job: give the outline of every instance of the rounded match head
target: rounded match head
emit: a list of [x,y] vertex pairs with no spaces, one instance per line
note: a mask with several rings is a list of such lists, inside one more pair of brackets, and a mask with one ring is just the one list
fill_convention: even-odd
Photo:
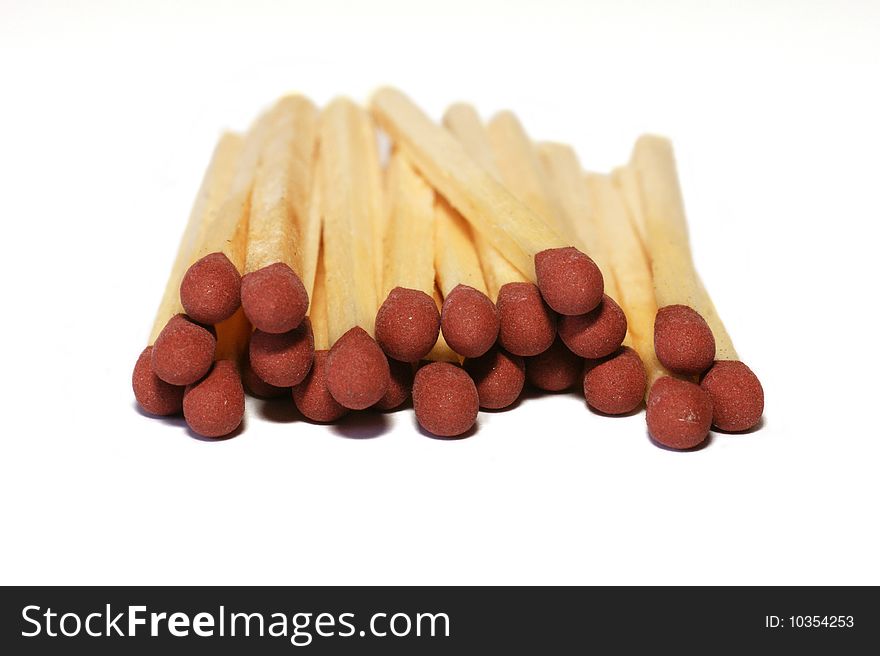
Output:
[[330,350],[327,361],[327,371],[326,376],[327,386],[334,399],[344,407],[355,410],[361,410],[369,407],[380,401],[388,390],[390,375],[390,369],[387,358],[381,348],[362,328],[355,326],[339,338]]
[[286,264],[278,262],[246,274],[241,280],[241,306],[253,327],[267,333],[285,333],[299,326],[308,311],[309,301],[307,292],[299,276]]
[[479,358],[467,359],[464,363],[464,369],[471,377],[476,387],[481,408],[496,410],[507,407],[517,400],[523,388],[525,381],[525,364],[522,357],[510,354],[496,346]]
[[418,361],[430,352],[437,340],[440,329],[440,314],[433,298],[422,291],[399,287],[394,287],[377,312],[375,324],[376,340],[388,357],[403,362],[413,363]]
[[217,252],[203,257],[190,266],[182,280],[180,290],[181,303],[189,316],[195,321],[208,325],[214,325],[232,316],[241,304],[241,277],[239,271],[224,254]]
[[305,379],[292,390],[293,401],[300,412],[308,419],[314,422],[328,423],[336,421],[349,411],[337,402],[329,392],[326,381],[328,350],[315,351],[313,364]]
[[509,353],[521,356],[534,356],[548,349],[554,341],[557,331],[557,315],[544,302],[539,290],[534,284],[526,282],[516,282],[503,285],[498,292],[497,305],[500,317],[499,343]]
[[402,362],[389,358],[388,361],[390,372],[389,385],[385,395],[374,406],[377,410],[389,411],[399,407],[409,399],[411,394],[414,374],[413,373],[413,365],[410,363]]
[[583,359],[570,351],[560,339],[556,339],[549,349],[537,355],[525,359],[526,377],[529,383],[539,389],[550,392],[561,392],[571,388],[580,381],[583,367]]
[[603,276],[597,265],[587,255],[572,247],[546,249],[538,253],[534,260],[537,284],[546,303],[559,314],[568,315],[580,315],[592,311],[602,300],[604,288]]
[[153,372],[164,381],[173,385],[186,385],[201,379],[210,369],[213,363],[216,345],[216,338],[212,330],[193,322],[186,315],[178,314],[171,318],[155,341],[151,354],[151,361]]
[[280,334],[266,333],[256,329],[252,335],[249,347],[249,358],[252,369],[260,379],[276,387],[291,387],[300,383],[308,373],[312,363],[314,352],[314,342],[310,321],[305,318],[297,328],[286,333]]
[[241,372],[242,382],[246,392],[255,397],[265,399],[272,399],[279,398],[289,393],[289,388],[271,385],[260,378],[253,370],[250,364],[249,356],[245,356]]
[[558,335],[570,350],[581,357],[592,359],[603,358],[615,352],[622,343],[627,331],[627,319],[619,305],[610,296],[604,295],[601,303],[591,311],[582,315],[563,315],[558,318]]
[[476,421],[479,408],[479,396],[474,382],[462,368],[450,363],[434,362],[421,367],[415,375],[412,392],[415,415],[418,422],[425,431],[441,437],[452,437],[460,435],[471,429]]
[[135,364],[132,376],[132,385],[136,400],[144,411],[153,415],[162,416],[174,415],[181,412],[184,392],[185,387],[169,384],[156,376],[152,368],[152,346],[148,346],[142,351]]
[[227,435],[236,430],[243,420],[245,409],[245,397],[239,373],[235,364],[229,360],[221,360],[216,362],[210,373],[202,380],[186,388],[183,401],[183,413],[188,426],[196,433],[204,437],[215,438]]
[[713,412],[713,404],[710,396],[694,383],[667,376],[663,376],[654,383],[648,396],[646,418],[648,430],[652,438],[661,445],[673,449],[688,449],[698,446],[706,439],[712,422]]
[[586,362],[583,386],[585,399],[590,406],[600,412],[611,415],[626,414],[638,408],[644,399],[646,388],[646,372],[640,356],[630,347],[622,347],[614,354],[602,360]]
[[764,403],[764,392],[760,381],[747,365],[739,361],[716,361],[703,378],[700,384],[701,388],[711,396],[714,408],[713,423],[720,430],[735,432],[747,430],[757,425],[763,413]]
[[711,329],[701,315],[690,307],[682,305],[670,305],[659,309],[655,318],[654,333],[654,345],[658,360],[669,370],[679,374],[696,375],[705,371],[713,364],[715,355],[715,341]]
[[441,313],[441,327],[445,340],[452,350],[464,357],[479,357],[490,349],[498,337],[500,326],[500,314],[494,303],[483,293],[469,286],[458,284],[444,300]]

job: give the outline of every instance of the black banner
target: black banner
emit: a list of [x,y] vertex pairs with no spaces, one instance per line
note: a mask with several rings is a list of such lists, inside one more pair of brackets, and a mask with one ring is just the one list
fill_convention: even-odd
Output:
[[8,587],[2,589],[0,652],[8,654],[116,654],[145,650],[165,655],[211,649],[212,653],[309,654],[371,653],[396,654],[444,654],[479,648],[512,650],[516,653],[571,653],[575,650],[600,649],[604,652],[627,653],[648,645],[678,653],[710,653],[740,648],[788,649],[806,647],[838,654],[877,643],[880,606],[875,588],[806,587],[546,588],[378,587],[374,588],[220,587],[183,588],[163,587]]

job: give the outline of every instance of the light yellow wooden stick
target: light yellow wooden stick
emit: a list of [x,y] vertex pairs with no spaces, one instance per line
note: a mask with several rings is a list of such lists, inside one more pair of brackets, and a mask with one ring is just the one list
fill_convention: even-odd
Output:
[[637,175],[631,166],[619,166],[612,171],[612,179],[622,196],[627,207],[629,218],[644,248],[647,249],[647,237],[643,211]]
[[320,150],[316,141],[316,151],[314,155],[312,184],[305,224],[302,230],[302,271],[301,278],[309,298],[313,296],[316,279],[321,239],[322,217],[321,188],[322,190],[320,160]]
[[433,122],[405,96],[397,90],[386,88],[378,91],[372,98],[371,108],[379,124],[399,147],[403,148],[428,182],[506,257],[509,261],[535,281],[534,256],[544,250],[569,246],[564,239],[547,226],[543,220],[516,198],[488,172],[473,160],[451,134]]
[[415,170],[401,151],[395,150],[392,154],[387,173],[387,198],[389,205],[389,217],[385,243],[383,299],[396,287],[418,290],[430,296],[434,289],[435,214],[434,205],[434,192]]
[[717,310],[701,278],[698,276],[697,280],[700,299],[699,303],[703,312],[703,316],[712,331],[715,341],[716,349],[715,360],[728,360],[732,361],[741,360],[734,346],[731,338],[719,315]]
[[247,347],[252,332],[252,328],[242,308],[240,307],[233,315],[215,326],[217,337],[217,343],[215,353],[215,360],[231,360],[238,362]]
[[215,220],[221,206],[226,198],[243,148],[244,140],[239,134],[225,133],[218,142],[204,176],[180,243],[150,334],[148,344],[152,345],[171,317],[184,311],[180,301],[179,290],[181,280],[199,247],[199,240],[205,233],[205,228]]
[[[487,132],[478,115],[472,106],[462,103],[456,103],[449,107],[443,117],[443,122],[446,127],[457,139],[473,159],[500,182],[501,175],[496,166]],[[477,251],[490,299],[497,299],[500,288],[508,283],[529,281],[525,275],[509,262],[479,231],[471,230],[472,238]]]
[[310,306],[310,318],[314,341],[315,350],[329,350],[330,344],[327,321],[327,302],[325,282],[326,276],[324,269],[324,259],[322,254],[318,260]]
[[436,281],[444,297],[448,296],[458,284],[470,286],[484,294],[488,292],[483,276],[478,255],[472,240],[469,226],[459,213],[441,197],[437,196],[435,206],[436,237],[435,260]]
[[352,327],[358,326],[372,336],[378,301],[375,265],[375,223],[370,198],[379,192],[368,188],[375,183],[364,171],[373,165],[370,160],[376,156],[374,139],[368,139],[362,124],[369,119],[361,108],[348,99],[340,98],[331,102],[322,113],[320,133],[323,222],[323,244],[328,330],[331,345]]

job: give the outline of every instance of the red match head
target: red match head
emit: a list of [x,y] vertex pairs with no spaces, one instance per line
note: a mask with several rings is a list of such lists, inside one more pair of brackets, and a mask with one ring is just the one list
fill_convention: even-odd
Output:
[[464,368],[474,381],[478,394],[480,407],[495,410],[505,408],[517,400],[523,388],[525,380],[525,365],[522,357],[510,354],[496,346],[479,358],[467,359],[464,364]]
[[303,380],[311,367],[314,353],[314,342],[310,321],[306,317],[296,329],[280,334],[267,333],[257,330],[252,334],[249,347],[249,356],[250,364],[257,376],[265,382],[277,387],[292,387]]
[[721,430],[735,432],[747,430],[757,425],[763,413],[764,403],[764,392],[760,381],[747,365],[739,361],[716,361],[709,371],[704,375],[700,385],[712,398],[714,407],[713,424]]
[[657,380],[652,387],[648,396],[646,418],[649,433],[656,442],[669,448],[682,450],[696,447],[706,439],[712,422],[713,412],[713,403],[711,397],[696,384],[668,376],[664,376]]
[[452,350],[465,357],[478,357],[490,349],[499,335],[500,315],[495,305],[486,295],[470,286],[459,284],[444,299],[441,315],[441,327],[445,340]]
[[571,352],[560,339],[556,339],[549,349],[540,354],[525,359],[526,377],[529,383],[539,389],[550,392],[561,392],[569,389],[579,382],[583,366],[583,359]]
[[180,300],[186,312],[193,320],[206,325],[214,325],[232,316],[241,304],[241,277],[239,272],[229,259],[223,254],[218,252],[203,257],[190,266],[182,280],[180,290]]
[[293,401],[301,413],[310,421],[327,423],[335,421],[346,414],[348,410],[337,402],[329,392],[326,381],[328,350],[315,351],[313,364],[309,372],[303,381],[292,389]]
[[389,358],[388,361],[390,373],[389,384],[388,388],[385,394],[374,406],[377,410],[389,411],[399,407],[409,399],[411,394],[414,375],[413,370],[413,366],[411,363],[403,362]]
[[390,375],[390,369],[386,356],[380,347],[362,328],[355,326],[339,338],[330,350],[328,357],[326,379],[328,388],[334,399],[344,407],[355,410],[365,409],[379,402],[388,390]]
[[389,358],[405,362],[414,363],[427,355],[436,343],[440,329],[440,314],[433,298],[422,291],[395,286],[377,312],[375,324],[376,340]]
[[527,282],[517,282],[503,285],[498,292],[497,305],[500,317],[499,343],[507,352],[521,356],[533,356],[547,350],[555,339],[557,330],[557,315],[544,302],[540,292],[536,286]]
[[299,326],[308,311],[309,303],[308,295],[300,277],[286,264],[278,262],[245,275],[241,280],[241,304],[247,317],[253,327],[264,332],[276,334],[288,332]]
[[598,307],[583,315],[563,315],[558,318],[558,335],[570,350],[581,357],[593,359],[603,358],[615,352],[622,343],[627,331],[627,321],[624,312],[616,302],[605,294]]
[[279,398],[289,393],[289,388],[271,385],[260,378],[254,371],[250,363],[249,354],[246,354],[242,366],[241,374],[242,382],[246,392],[257,398],[268,399]]
[[152,346],[148,346],[142,352],[136,362],[132,376],[132,385],[136,400],[140,406],[145,412],[159,416],[175,415],[181,412],[184,392],[185,387],[169,384],[156,376],[152,368]]
[[473,381],[463,369],[451,363],[435,362],[421,367],[415,375],[412,392],[415,415],[418,422],[424,430],[438,436],[451,437],[461,435],[471,429],[476,421],[479,408],[479,397]]
[[698,375],[711,366],[715,357],[715,341],[711,329],[701,315],[690,307],[682,305],[670,305],[659,309],[655,318],[654,333],[654,342],[657,358],[668,370],[685,375]]
[[216,345],[216,338],[213,330],[197,324],[184,315],[178,314],[171,318],[155,341],[151,354],[151,361],[153,372],[164,381],[173,385],[187,385],[200,379],[209,371],[213,363]]
[[243,420],[245,408],[245,399],[240,377],[236,366],[231,360],[221,360],[216,362],[210,373],[202,380],[186,388],[183,401],[183,411],[186,422],[194,432],[204,437],[215,438],[227,435],[236,430]]
[[545,250],[538,253],[534,260],[537,284],[546,303],[555,311],[564,315],[581,315],[593,310],[601,301],[604,288],[603,276],[597,265],[587,255],[572,247]]
[[596,361],[586,361],[583,385],[585,399],[590,406],[600,412],[611,415],[625,414],[636,409],[644,399],[646,387],[646,372],[640,356],[630,347],[623,347],[609,357]]

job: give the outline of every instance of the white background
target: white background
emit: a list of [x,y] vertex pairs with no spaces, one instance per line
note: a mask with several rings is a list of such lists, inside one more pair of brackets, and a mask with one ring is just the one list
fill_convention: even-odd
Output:
[[[878,559],[877,280],[880,173],[880,3],[872,2],[421,2],[44,2],[3,0],[0,6],[0,210],[4,282],[0,465],[0,583],[230,584],[431,583],[720,583],[737,584],[880,583]],[[153,421],[136,412],[130,388],[131,365],[141,350],[202,171],[220,130],[241,128],[284,91],[301,90],[322,104],[338,93],[365,100],[373,87],[388,83],[400,86],[436,118],[450,101],[471,100],[483,114],[513,108],[535,138],[571,142],[588,168],[603,171],[626,160],[636,135],[648,130],[671,135],[677,148],[697,262],[742,355],[762,378],[768,403],[763,430],[747,435],[714,435],[708,449],[684,454],[657,449],[647,439],[643,414],[617,420],[593,415],[576,395],[530,398],[510,413],[481,414],[477,434],[460,442],[431,439],[416,431],[411,410],[328,427],[307,425],[292,413],[251,402],[244,433],[216,444],[192,438],[180,421]]]

